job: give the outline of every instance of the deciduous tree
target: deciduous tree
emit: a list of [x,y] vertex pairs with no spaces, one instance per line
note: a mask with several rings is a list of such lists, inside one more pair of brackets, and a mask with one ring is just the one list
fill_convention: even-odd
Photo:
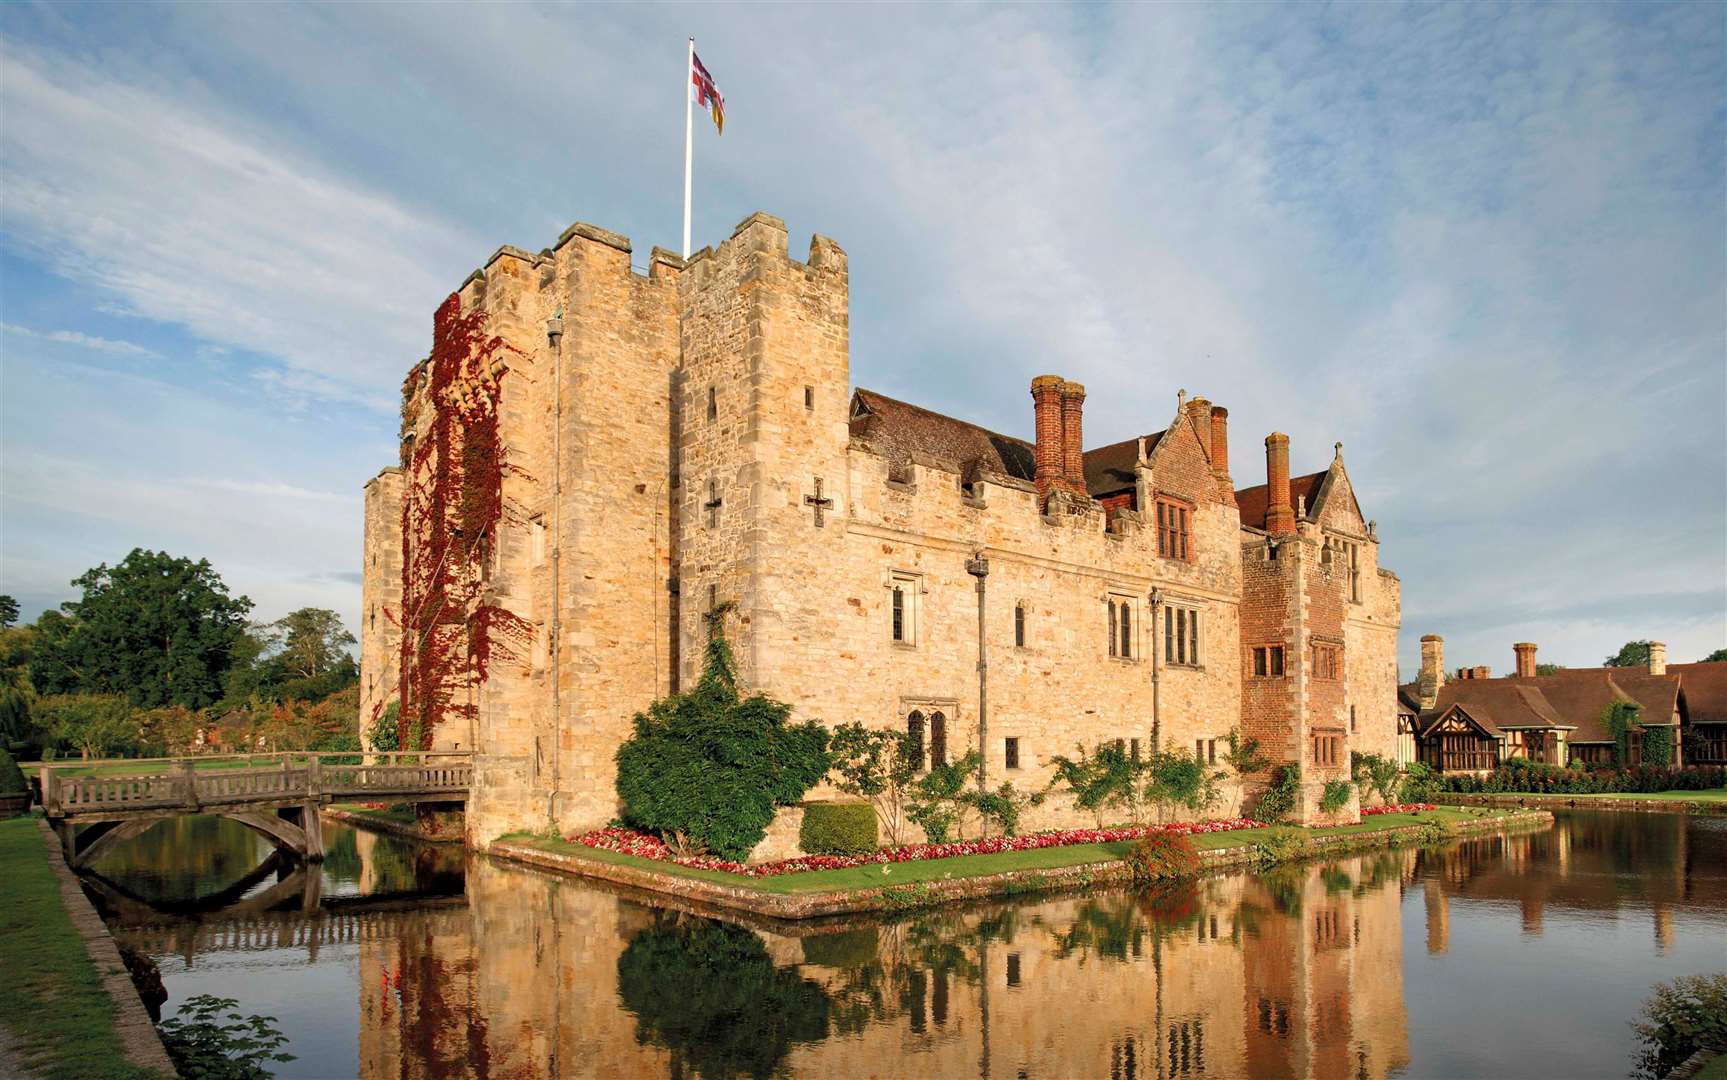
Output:
[[61,605],[69,619],[40,622],[36,662],[32,666],[32,680],[40,693],[123,694],[135,707],[154,708],[172,704],[201,709],[221,697],[223,676],[233,662],[235,646],[243,634],[250,599],[232,596],[208,561],[173,557],[165,553],[135,549],[116,567],[101,564],[71,582],[82,590],[81,598]]

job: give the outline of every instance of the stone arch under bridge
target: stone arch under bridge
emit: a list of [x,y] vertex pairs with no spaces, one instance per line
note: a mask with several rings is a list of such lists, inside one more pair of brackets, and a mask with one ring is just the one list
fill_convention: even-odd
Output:
[[[325,855],[317,805],[310,804],[270,809],[246,810],[205,810],[206,814],[235,821],[270,840],[277,849],[303,861],[320,862]],[[75,870],[85,870],[126,842],[143,834],[160,822],[184,815],[180,813],[156,813],[131,816],[117,820],[96,821],[79,828],[74,821],[56,825],[68,865]]]

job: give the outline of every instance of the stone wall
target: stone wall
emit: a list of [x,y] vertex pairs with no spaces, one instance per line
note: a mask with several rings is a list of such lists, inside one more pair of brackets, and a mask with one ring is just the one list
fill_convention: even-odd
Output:
[[[833,241],[816,235],[803,262],[790,258],[784,223],[755,213],[722,244],[683,261],[655,249],[646,275],[632,269],[629,239],[579,223],[538,256],[504,247],[460,289],[464,310],[482,310],[511,349],[500,401],[507,511],[486,576],[489,600],[534,626],[532,655],[490,672],[471,731],[440,733],[440,745],[474,746],[479,779],[467,820],[475,840],[550,823],[571,832],[616,816],[612,758],[635,712],[698,675],[712,607],[733,604],[727,623],[744,685],[790,702],[798,717],[903,729],[912,710],[943,715],[950,760],[981,744],[991,782],[1042,789],[1055,756],[1112,739],[1223,758],[1231,729],[1255,736],[1276,760],[1303,760],[1311,723],[1342,728],[1349,747],[1395,749],[1396,578],[1377,566],[1377,539],[1362,521],[1339,456],[1319,500],[1268,562],[1265,533],[1242,525],[1227,466],[1227,412],[1202,398],[1179,401],[1163,435],[1134,469],[1134,496],[1104,507],[1061,489],[1043,501],[1032,482],[929,457],[893,462],[851,435],[847,256]],[[383,675],[399,646],[369,619],[400,569],[399,509],[388,509],[390,487],[414,479],[387,471],[367,489],[367,617],[362,666]],[[1192,559],[1160,557],[1151,507],[1164,496],[1191,508]],[[987,738],[979,737],[977,589],[965,563],[988,558],[985,622],[990,705]],[[1165,616],[1176,609],[1200,615],[1200,662],[1171,664],[1162,654]],[[1287,649],[1284,678],[1244,681],[1252,645],[1278,641]],[[1342,647],[1343,677],[1318,686],[1307,669],[1315,633]],[[1323,557],[1331,542],[1354,544],[1362,596],[1348,595],[1350,575]],[[1087,823],[1056,799],[1030,816],[1027,828]],[[1110,604],[1131,619],[1129,656],[1110,655]],[[1240,811],[1245,792],[1231,774],[1207,817]],[[890,635],[895,584],[907,596],[908,641]],[[409,398],[403,415],[410,438],[423,429],[426,403]],[[1025,611],[1026,643],[1015,645],[1015,607]],[[1018,769],[1007,769],[1005,739],[1018,739]],[[1077,428],[1082,389],[1064,399]],[[385,698],[363,688],[365,709]]]
[[369,747],[371,726],[389,702],[398,696],[402,578],[401,514],[403,473],[400,467],[387,467],[365,485],[363,503],[362,602],[360,636],[360,728],[362,739]]

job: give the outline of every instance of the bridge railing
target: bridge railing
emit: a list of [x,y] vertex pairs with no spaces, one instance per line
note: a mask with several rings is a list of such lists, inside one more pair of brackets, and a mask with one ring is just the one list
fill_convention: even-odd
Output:
[[89,765],[44,765],[41,770],[42,804],[51,817],[162,809],[185,809],[371,796],[464,794],[472,782],[472,756],[465,752],[422,752],[378,753],[293,753],[270,756],[262,767],[247,767],[261,760],[157,759],[159,771],[110,775],[89,771]]

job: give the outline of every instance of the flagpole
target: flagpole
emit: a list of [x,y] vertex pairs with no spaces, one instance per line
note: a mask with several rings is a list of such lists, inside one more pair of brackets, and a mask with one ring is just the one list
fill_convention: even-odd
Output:
[[683,82],[683,95],[686,106],[686,131],[682,250],[683,257],[687,259],[690,252],[692,174],[693,132],[693,98],[691,89],[694,66],[694,36],[689,38],[686,70]]

